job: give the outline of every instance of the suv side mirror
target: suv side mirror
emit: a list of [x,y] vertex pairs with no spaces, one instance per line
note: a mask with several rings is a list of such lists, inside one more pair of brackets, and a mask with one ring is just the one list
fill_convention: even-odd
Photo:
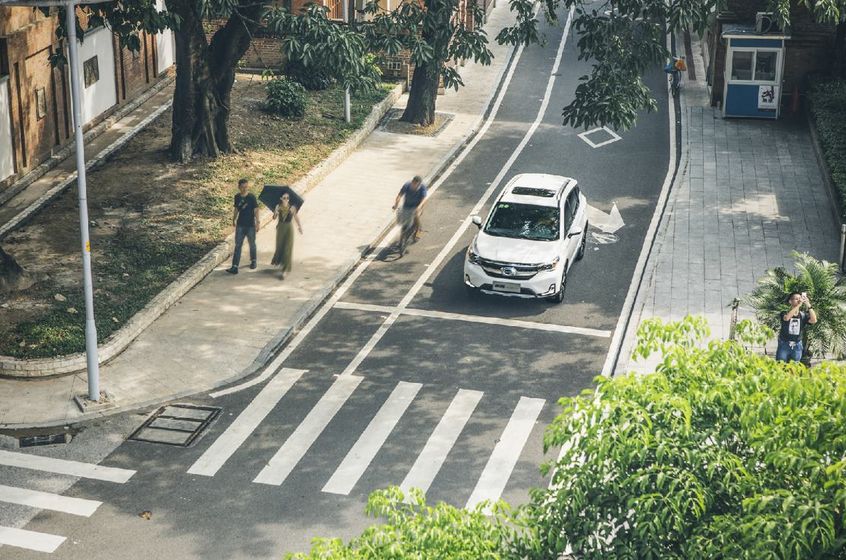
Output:
[[478,216],[472,216],[471,219],[473,224],[474,224],[479,228],[481,228],[482,222],[480,217]]
[[567,235],[568,240],[569,239],[576,236],[580,236],[582,233],[582,231],[578,231],[576,232],[572,232]]

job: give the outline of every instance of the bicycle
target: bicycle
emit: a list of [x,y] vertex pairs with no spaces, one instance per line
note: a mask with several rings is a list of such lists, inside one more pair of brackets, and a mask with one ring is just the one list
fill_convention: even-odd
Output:
[[669,74],[670,86],[671,95],[676,95],[679,91],[681,87],[683,78],[683,71],[687,70],[684,57],[673,57],[671,61],[664,67],[665,72]]
[[416,231],[414,220],[414,212],[400,207],[397,211],[397,225],[401,228],[400,235],[397,246],[400,259],[406,253],[408,245],[409,245],[413,242]]

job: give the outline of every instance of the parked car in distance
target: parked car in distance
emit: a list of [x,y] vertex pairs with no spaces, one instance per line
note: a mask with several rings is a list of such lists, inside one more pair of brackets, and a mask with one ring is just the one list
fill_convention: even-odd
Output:
[[523,298],[546,298],[557,303],[563,302],[569,268],[573,262],[584,257],[588,225],[586,199],[580,192],[577,181],[567,177],[545,174],[522,174],[516,176],[504,187],[484,223],[478,215],[471,218],[480,230],[468,247],[464,265],[464,282],[469,291]]

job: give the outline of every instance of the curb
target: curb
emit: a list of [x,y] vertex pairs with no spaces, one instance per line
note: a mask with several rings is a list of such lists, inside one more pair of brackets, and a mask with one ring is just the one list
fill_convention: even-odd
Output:
[[[104,364],[121,353],[134,339],[232,253],[234,242],[234,232],[166,287],[120,329],[109,337],[99,348],[99,364]],[[354,151],[376,126],[381,118],[402,94],[402,85],[398,85],[370,113],[359,130],[292,186],[303,195],[314,187]],[[84,371],[87,366],[85,352],[58,357],[27,360],[1,356],[0,361],[0,377],[19,379],[45,378]],[[96,165],[127,142],[145,126],[170,107],[169,102],[139,124],[137,128],[99,154],[87,167]],[[38,200],[47,199],[44,204],[62,192],[76,177],[75,173]],[[264,208],[259,218],[263,227],[272,220],[272,212]],[[265,347],[258,356],[269,356],[284,339],[280,339],[271,349]],[[30,211],[34,203],[18,223],[31,215],[37,209]],[[298,317],[294,326],[298,327],[302,320]],[[320,302],[326,297],[321,289]],[[8,230],[0,229],[0,237]],[[312,306],[311,299],[305,308]],[[307,313],[311,313],[316,304]]]
[[[44,162],[15,182],[0,194],[0,205],[4,204],[76,152],[74,142],[70,142],[65,147],[61,149]],[[176,77],[166,77],[126,105],[120,108],[88,131],[84,133],[83,140],[85,144],[98,137],[120,120],[136,109],[173,82]],[[4,235],[7,231],[1,231],[0,236]],[[29,211],[29,207],[23,211]]]

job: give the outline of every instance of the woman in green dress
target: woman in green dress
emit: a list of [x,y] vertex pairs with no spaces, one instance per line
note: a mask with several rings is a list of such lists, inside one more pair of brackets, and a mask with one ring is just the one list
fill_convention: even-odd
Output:
[[283,194],[280,203],[274,210],[273,219],[278,219],[276,230],[276,250],[271,262],[272,266],[280,266],[282,270],[281,279],[284,280],[286,273],[291,271],[292,267],[292,258],[294,237],[293,224],[292,222],[296,222],[297,228],[300,234],[302,234],[302,229],[300,221],[298,217],[296,207],[290,204],[290,198],[288,194]]

